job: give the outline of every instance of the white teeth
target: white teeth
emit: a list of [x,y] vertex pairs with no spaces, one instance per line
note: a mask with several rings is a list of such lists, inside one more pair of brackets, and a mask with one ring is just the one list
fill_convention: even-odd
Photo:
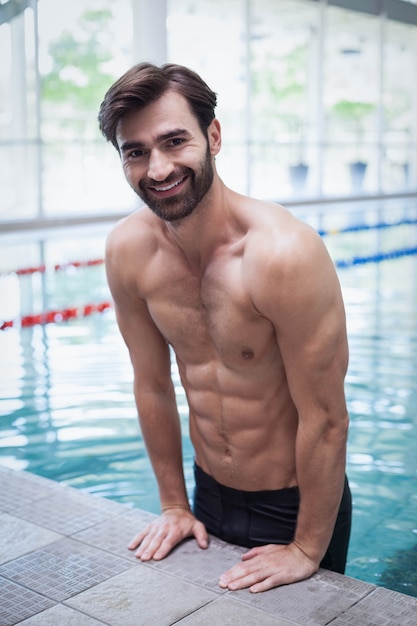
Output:
[[181,178],[181,179],[177,181],[170,185],[165,186],[167,187],[153,188],[158,192],[162,192],[167,191],[175,187],[181,183],[184,179],[185,178]]

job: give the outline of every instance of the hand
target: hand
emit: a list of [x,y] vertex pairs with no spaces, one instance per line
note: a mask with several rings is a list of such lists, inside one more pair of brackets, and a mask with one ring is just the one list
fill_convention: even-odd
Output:
[[131,550],[138,549],[134,555],[143,561],[156,560],[160,560],[167,556],[172,549],[185,538],[194,536],[200,548],[205,549],[208,547],[208,535],[204,525],[195,518],[190,511],[179,508],[166,511],[159,517],[150,524],[132,540],[128,547]]
[[269,545],[253,548],[242,556],[242,562],[228,570],[220,577],[219,586],[231,590],[236,590],[249,587],[251,592],[255,593],[265,591],[278,586],[296,582],[308,578],[318,570],[319,565],[313,562],[294,542],[288,545]]

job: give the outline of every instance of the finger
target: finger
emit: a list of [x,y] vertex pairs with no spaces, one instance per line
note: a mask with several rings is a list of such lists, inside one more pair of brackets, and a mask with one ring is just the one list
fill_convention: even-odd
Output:
[[144,529],[146,530],[140,532],[139,534],[132,538],[132,539],[128,545],[128,550],[133,550],[137,548],[142,542],[148,531],[148,529]]
[[281,580],[277,577],[269,577],[249,587],[249,591],[252,593],[258,593],[266,591],[281,585],[286,584],[285,581]]
[[221,575],[219,581],[219,586],[225,588],[230,588],[231,583],[232,584],[247,574],[247,568],[242,564],[238,564],[228,570]]
[[[232,590],[242,589],[257,584],[273,574],[274,572],[272,567],[266,565],[258,553],[258,549],[251,550],[251,556],[224,573],[220,578],[219,583],[220,586]],[[245,557],[250,553],[246,553]]]
[[254,548],[252,549],[246,553],[243,554],[241,558],[243,562],[251,559],[259,554],[259,550],[258,548]]
[[208,534],[205,527],[201,522],[197,522],[194,527],[194,529],[193,533],[199,547],[203,549],[207,549],[208,547]]
[[285,550],[285,545],[278,545],[274,544],[274,545],[270,544],[266,545],[253,548],[246,553],[242,554],[242,561],[246,561],[251,559],[257,556],[268,553],[272,549],[276,552],[280,550]]
[[154,532],[149,534],[144,538],[135,554],[135,556],[143,561],[148,561],[154,558],[156,553],[159,551],[166,537],[166,533],[160,532]]
[[178,539],[174,539],[171,535],[165,538],[160,544],[152,556],[153,560],[161,560],[167,556],[171,551],[178,543]]
[[247,588],[255,585],[262,580],[262,575],[258,572],[251,572],[233,579],[228,580],[227,584],[219,585],[231,590],[229,591],[234,591]]

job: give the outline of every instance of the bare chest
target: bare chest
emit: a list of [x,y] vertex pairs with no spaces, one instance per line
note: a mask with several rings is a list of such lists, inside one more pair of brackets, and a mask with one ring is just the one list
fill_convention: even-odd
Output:
[[271,339],[272,325],[256,311],[252,302],[250,284],[243,270],[242,258],[219,259],[210,264],[202,275],[197,275],[179,263],[173,263],[164,272],[160,272],[158,280],[153,283],[153,289],[146,297],[150,313],[155,323],[165,338],[174,348],[178,356],[186,361],[198,361],[204,353],[206,359],[212,351],[224,362],[251,360],[263,352]]

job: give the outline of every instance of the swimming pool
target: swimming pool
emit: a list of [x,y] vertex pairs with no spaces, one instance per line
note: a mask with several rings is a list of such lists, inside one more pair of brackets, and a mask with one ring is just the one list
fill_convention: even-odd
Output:
[[[39,238],[32,235],[2,235],[0,255],[0,322],[13,321],[10,327],[0,332],[0,464],[29,471],[147,510],[158,512],[157,488],[138,427],[132,392],[132,372],[127,352],[116,326],[113,310],[104,305],[110,301],[102,263],[83,265],[83,261],[101,260],[107,226],[53,232]],[[417,596],[417,253],[417,201],[403,200],[335,206],[292,209],[321,232],[337,265],[346,305],[351,358],[345,387],[351,421],[348,452],[348,472],[354,500],[353,528],[346,575]],[[183,429],[184,461],[187,485],[191,496],[193,452],[187,435],[187,409],[176,366],[172,366]],[[40,324],[28,314],[46,312],[69,322]],[[65,265],[71,261],[81,261],[79,268]],[[10,271],[18,269],[31,270],[18,275]],[[19,326],[22,319],[28,323],[23,329]],[[45,266],[47,271],[34,271]]]

